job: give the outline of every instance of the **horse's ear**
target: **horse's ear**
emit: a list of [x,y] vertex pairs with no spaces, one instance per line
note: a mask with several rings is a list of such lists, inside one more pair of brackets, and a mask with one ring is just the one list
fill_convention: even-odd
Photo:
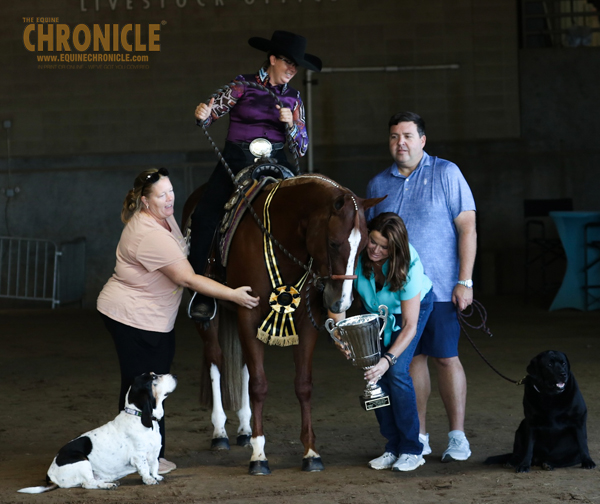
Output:
[[386,199],[388,195],[385,195],[385,196],[378,198],[363,199],[362,202],[364,210],[366,210],[375,206],[385,199]]

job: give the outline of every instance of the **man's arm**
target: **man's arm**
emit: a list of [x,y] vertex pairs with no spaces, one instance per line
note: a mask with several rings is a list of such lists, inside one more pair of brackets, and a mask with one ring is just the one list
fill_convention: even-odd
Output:
[[[472,279],[473,270],[476,254],[477,243],[476,224],[476,212],[473,210],[461,212],[454,220],[458,235],[459,276],[458,280],[467,280]],[[454,288],[452,296],[452,302],[459,307],[461,311],[471,304],[473,299],[473,289],[457,284]]]

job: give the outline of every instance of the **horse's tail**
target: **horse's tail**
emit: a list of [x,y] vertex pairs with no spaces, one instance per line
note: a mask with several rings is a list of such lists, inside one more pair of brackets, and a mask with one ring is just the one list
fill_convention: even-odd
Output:
[[[223,409],[237,411],[242,407],[243,373],[242,373],[244,365],[241,346],[239,339],[237,325],[237,312],[226,307],[223,303],[219,303],[218,324],[218,337],[223,356],[221,370],[221,385]],[[205,406],[212,407],[212,394],[210,370],[205,359],[203,359],[201,377],[200,403]]]

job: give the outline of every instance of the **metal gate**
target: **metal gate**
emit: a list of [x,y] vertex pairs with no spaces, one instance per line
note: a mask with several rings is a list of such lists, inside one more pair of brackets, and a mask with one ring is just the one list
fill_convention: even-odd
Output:
[[0,236],[0,298],[43,301],[50,302],[53,309],[60,304],[82,301],[85,287],[85,237],[77,238],[71,241],[58,243],[48,240]]

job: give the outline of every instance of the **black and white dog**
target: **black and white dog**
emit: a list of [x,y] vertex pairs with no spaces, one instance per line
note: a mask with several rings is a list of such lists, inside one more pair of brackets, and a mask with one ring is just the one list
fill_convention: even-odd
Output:
[[169,394],[175,390],[177,383],[176,377],[170,374],[161,375],[146,373],[136,377],[126,396],[126,407],[115,419],[100,427],[90,431],[71,441],[59,450],[49,469],[46,478],[47,486],[29,487],[18,491],[24,493],[40,493],[58,488],[82,487],[88,489],[115,489],[118,485],[117,480],[136,471],[142,478],[144,484],[151,485],[156,484],[164,478],[158,474],[158,458],[161,447],[161,439],[158,422],[164,415],[163,402]]

